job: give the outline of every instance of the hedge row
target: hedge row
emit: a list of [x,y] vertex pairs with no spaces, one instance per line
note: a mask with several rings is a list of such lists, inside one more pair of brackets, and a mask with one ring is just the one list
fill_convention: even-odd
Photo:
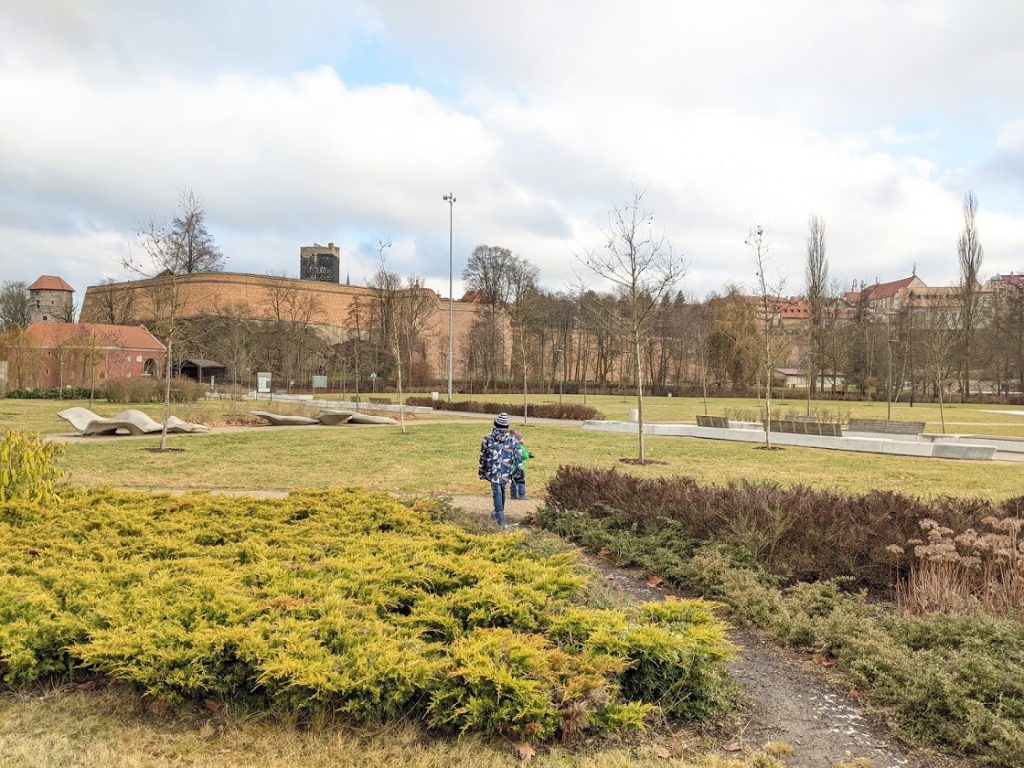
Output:
[[6,398],[17,399],[46,399],[50,400],[63,399],[88,399],[92,396],[103,399],[103,390],[99,388],[93,389],[86,387],[78,387],[58,388],[26,388],[9,390],[6,394]]
[[[429,407],[439,410],[492,414],[507,413],[513,416],[522,416],[524,412],[523,404],[511,404],[481,401],[458,401],[450,403],[425,397],[410,397],[406,399],[406,405]],[[577,420],[592,420],[602,418],[600,413],[595,407],[578,404],[563,404],[540,403],[528,405],[528,416],[543,418]]]
[[690,477],[644,478],[621,472],[580,466],[561,466],[547,485],[547,501],[557,509],[583,511],[596,518],[610,517],[618,526],[643,533],[671,530],[674,535],[698,541],[723,541],[743,548],[773,573],[787,579],[810,580],[850,576],[864,586],[887,588],[892,584],[894,560],[884,548],[920,535],[919,521],[927,518],[958,531],[974,528],[988,515],[1020,515],[1024,508],[1024,496],[998,504],[982,499],[942,497],[927,501],[887,490],[854,495],[800,486],[791,487],[745,481],[722,485],[702,485]]
[[642,727],[653,710],[687,718],[721,712],[735,693],[723,663],[731,653],[724,627],[704,601],[682,600],[624,611],[589,608],[582,604],[586,580],[571,554],[539,556],[526,550],[519,535],[475,535],[432,519],[433,509],[424,502],[407,507],[387,495],[355,490],[294,493],[284,500],[258,500],[197,494],[175,497],[100,490],[67,489],[61,503],[48,508],[25,501],[0,504],[0,682],[23,685],[51,675],[89,671],[125,681],[158,698],[230,700],[241,706],[291,712],[338,711],[364,722],[410,715],[443,732],[483,731],[536,740]]

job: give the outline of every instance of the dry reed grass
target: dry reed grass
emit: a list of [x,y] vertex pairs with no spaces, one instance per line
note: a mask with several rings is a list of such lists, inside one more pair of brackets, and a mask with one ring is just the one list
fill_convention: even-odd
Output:
[[1024,539],[1021,535],[1024,519],[1014,516],[999,517],[987,516],[981,520],[980,530],[969,528],[959,533],[930,519],[919,521],[924,537],[907,540],[906,547],[891,545],[887,550],[897,558],[908,556],[908,571],[905,579],[897,581],[897,596],[900,607],[911,613],[982,611],[989,615],[1024,621]]

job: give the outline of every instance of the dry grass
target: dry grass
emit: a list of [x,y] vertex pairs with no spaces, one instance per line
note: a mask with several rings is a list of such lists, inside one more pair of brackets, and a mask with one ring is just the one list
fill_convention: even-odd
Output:
[[[87,692],[67,688],[0,695],[0,764],[8,768],[318,768],[329,765],[350,768],[486,768],[521,765],[509,742],[470,736],[452,740],[433,738],[411,723],[355,728],[342,721],[317,720],[308,724],[228,711],[211,712],[201,707],[157,708],[126,688],[114,686]],[[661,730],[627,742],[597,742],[574,750],[562,747],[540,748],[531,764],[543,768],[753,768],[777,765],[771,756],[782,753],[775,743],[741,757],[722,758],[709,751],[708,745],[690,732]]]
[[[980,610],[994,616],[1024,620],[1024,539],[1021,535],[1024,521],[1019,517],[989,518],[983,519],[981,532],[971,529],[958,533],[931,520],[921,520],[922,539],[913,539],[907,542],[910,564],[908,578],[896,589],[902,609],[919,614],[937,611],[950,612],[969,612]],[[903,548],[893,544],[888,550],[897,558],[904,554]]]

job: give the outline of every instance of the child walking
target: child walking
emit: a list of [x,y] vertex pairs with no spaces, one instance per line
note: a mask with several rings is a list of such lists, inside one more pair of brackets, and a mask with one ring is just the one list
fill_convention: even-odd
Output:
[[522,500],[526,499],[526,487],[525,464],[527,460],[534,457],[524,444],[522,435],[519,431],[515,431],[511,434],[515,437],[520,455],[520,462],[517,468],[513,472],[510,483],[511,499],[516,500]]

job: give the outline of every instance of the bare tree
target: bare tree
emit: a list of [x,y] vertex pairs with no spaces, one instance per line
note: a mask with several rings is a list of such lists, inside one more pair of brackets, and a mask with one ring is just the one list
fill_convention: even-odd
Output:
[[121,262],[125,269],[150,280],[146,291],[158,335],[163,337],[166,347],[163,426],[161,432],[160,451],[166,450],[167,422],[170,416],[170,398],[173,357],[181,329],[180,316],[187,301],[187,292],[180,276],[184,271],[185,249],[181,234],[151,220],[141,227],[139,234],[142,253],[139,260],[134,259],[132,253]]
[[965,194],[963,202],[964,227],[959,237],[957,249],[960,272],[960,323],[962,338],[963,377],[962,382],[964,398],[969,398],[973,347],[978,308],[978,280],[983,257],[983,250],[979,237],[975,220],[978,206],[977,198],[972,190]]
[[208,230],[206,222],[206,212],[201,199],[192,189],[185,189],[179,197],[179,212],[170,225],[170,233],[180,242],[181,254],[179,269],[182,273],[190,274],[197,272],[220,271],[224,268],[225,258]]
[[95,316],[96,322],[119,325],[130,324],[133,319],[136,294],[134,290],[116,287],[116,281],[112,278],[106,278],[99,284],[104,288],[97,292],[94,305]]
[[402,370],[402,360],[398,322],[398,305],[402,288],[402,281],[399,274],[388,269],[384,255],[384,250],[393,244],[389,239],[378,242],[378,269],[370,280],[369,287],[373,290],[381,323],[381,332],[396,364],[396,376],[399,404],[399,411],[401,430],[405,434]]
[[781,278],[771,279],[767,276],[766,269],[770,257],[767,237],[763,227],[756,224],[751,227],[746,243],[751,248],[756,269],[756,288],[759,307],[759,320],[762,326],[762,363],[765,376],[765,448],[771,450],[770,426],[771,422],[772,387],[773,371],[776,361],[777,349],[774,345],[776,327],[782,308],[779,300],[784,287],[784,282]]
[[816,375],[823,367],[825,337],[824,332],[825,327],[828,277],[828,262],[826,254],[825,227],[824,221],[818,215],[812,215],[809,221],[809,231],[807,241],[806,282],[806,295],[810,312],[811,336],[808,346],[809,348],[807,372],[807,412],[810,413],[810,402]]
[[17,327],[22,328],[27,326],[30,322],[30,295],[26,283],[22,281],[5,281],[0,288],[0,330],[5,330]]
[[482,358],[486,387],[492,382],[496,382],[504,374],[506,357],[504,347],[503,318],[510,301],[518,256],[514,256],[510,249],[497,246],[480,245],[475,248],[468,261],[462,275],[468,291],[472,292],[483,302],[487,309],[485,337],[487,342],[478,353]]
[[510,279],[510,297],[507,309],[512,329],[519,343],[519,355],[522,372],[523,396],[523,425],[528,423],[528,374],[529,370],[528,339],[529,327],[538,315],[539,305],[539,292],[537,286],[538,269],[533,265],[520,257],[513,257]]
[[643,208],[644,191],[634,188],[631,200],[614,208],[609,214],[607,239],[603,248],[585,254],[581,259],[583,265],[596,275],[612,284],[620,293],[625,309],[620,319],[620,329],[629,340],[635,368],[637,395],[639,462],[646,462],[644,432],[642,347],[647,333],[650,319],[664,296],[668,294],[685,273],[683,258],[675,253],[663,234],[655,234],[653,230],[653,215]]

